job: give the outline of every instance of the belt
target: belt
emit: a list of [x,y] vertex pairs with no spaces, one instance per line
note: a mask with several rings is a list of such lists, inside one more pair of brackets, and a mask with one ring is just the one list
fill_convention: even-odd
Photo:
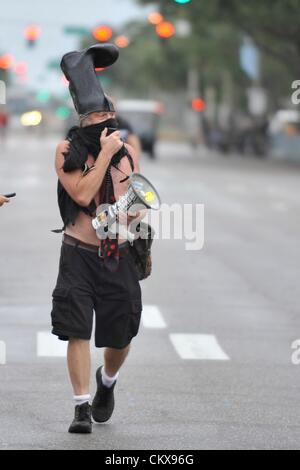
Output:
[[[63,243],[74,247],[78,247],[85,250],[90,252],[97,253],[99,257],[99,258],[103,259],[104,258],[101,253],[101,247],[99,246],[86,243],[78,239],[67,234],[63,234]],[[130,244],[129,241],[127,241],[119,245],[119,251],[123,252],[122,251],[122,250],[128,248]]]

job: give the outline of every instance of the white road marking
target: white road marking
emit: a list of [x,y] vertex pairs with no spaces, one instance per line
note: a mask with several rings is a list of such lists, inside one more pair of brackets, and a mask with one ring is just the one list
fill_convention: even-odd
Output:
[[55,336],[48,332],[37,332],[37,357],[66,357],[67,353],[67,342],[61,341]]
[[0,365],[5,365],[6,363],[6,345],[4,341],[0,341]]
[[194,334],[171,334],[170,337],[172,343],[175,349],[179,355],[182,359],[213,360],[218,361],[226,361],[230,360],[230,359],[218,343],[217,339],[214,335]]
[[146,328],[159,329],[163,329],[167,327],[166,323],[158,307],[154,305],[145,305],[143,308],[142,318],[143,326]]

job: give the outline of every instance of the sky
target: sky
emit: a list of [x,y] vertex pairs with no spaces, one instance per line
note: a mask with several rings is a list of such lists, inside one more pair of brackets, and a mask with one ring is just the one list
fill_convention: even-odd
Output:
[[[60,58],[64,53],[78,49],[78,38],[63,34],[63,27],[67,25],[77,25],[91,28],[99,24],[109,24],[122,30],[122,26],[126,21],[137,18],[146,18],[149,9],[138,6],[136,0],[4,0],[0,0],[0,54],[7,53],[12,54],[17,62],[26,61],[29,65],[29,84],[33,87],[46,88],[57,93],[64,90],[57,73],[46,69],[46,65],[50,60]],[[24,28],[29,24],[39,24],[42,29],[42,36],[34,49],[28,49],[23,36]]]

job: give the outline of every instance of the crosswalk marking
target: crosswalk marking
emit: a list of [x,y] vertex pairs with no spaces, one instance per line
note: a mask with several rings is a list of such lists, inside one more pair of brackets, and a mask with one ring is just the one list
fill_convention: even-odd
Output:
[[167,327],[166,323],[158,307],[154,305],[145,305],[143,309],[142,318],[143,326],[146,328],[159,329],[163,329]]
[[6,363],[6,345],[4,341],[0,341],[0,365],[5,365]]
[[67,357],[67,342],[60,341],[56,336],[49,332],[37,332],[37,357]]
[[[168,334],[167,330],[168,326],[158,306],[154,305],[144,305],[142,317],[143,326],[147,329],[158,330],[165,330],[173,346],[175,351],[181,359],[188,360],[228,361],[231,359],[222,348],[215,335],[202,334],[198,333],[193,334],[175,333]],[[67,354],[67,349],[68,343],[61,341],[49,331],[48,330],[36,332],[36,353],[39,358],[66,358]],[[7,346],[4,341],[0,341],[0,365],[7,364]]]
[[230,360],[219,344],[216,337],[214,335],[194,334],[171,334],[170,337],[172,343],[175,349],[179,355],[182,359],[193,360],[195,359],[200,360],[205,360],[226,361]]

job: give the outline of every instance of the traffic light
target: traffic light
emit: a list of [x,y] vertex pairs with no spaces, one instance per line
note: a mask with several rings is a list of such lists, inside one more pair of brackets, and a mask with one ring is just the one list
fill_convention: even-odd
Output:
[[149,23],[150,23],[156,26],[157,25],[163,22],[164,19],[162,14],[159,12],[154,12],[149,14],[148,19]]
[[71,115],[71,111],[69,107],[62,105],[57,108],[55,113],[57,118],[61,120],[67,120]]
[[205,111],[206,109],[206,103],[204,99],[200,98],[196,98],[192,100],[192,106],[193,110],[199,113],[201,113]]
[[47,103],[51,98],[51,94],[50,90],[42,89],[41,89],[37,92],[36,97],[37,101],[41,103]]
[[23,61],[24,62],[19,62],[15,65],[14,69],[17,76],[23,76],[27,74],[28,69],[28,65],[27,63]]
[[129,46],[130,42],[129,38],[127,36],[121,35],[115,38],[115,43],[117,47],[121,48],[125,48]]
[[187,4],[191,2],[191,0],[174,0],[176,3],[181,4]]
[[156,32],[159,37],[163,39],[168,39],[174,36],[176,32],[175,27],[171,22],[167,21],[163,21],[156,26]]
[[14,60],[13,56],[10,54],[5,54],[1,56],[0,57],[0,69],[8,70],[9,69],[13,66]]
[[92,33],[94,38],[100,42],[105,42],[109,41],[112,37],[113,36],[113,32],[112,30],[109,26],[105,25],[101,25],[94,28],[94,29]]
[[37,25],[30,25],[25,28],[24,35],[27,42],[28,47],[34,47],[41,34],[41,28]]

